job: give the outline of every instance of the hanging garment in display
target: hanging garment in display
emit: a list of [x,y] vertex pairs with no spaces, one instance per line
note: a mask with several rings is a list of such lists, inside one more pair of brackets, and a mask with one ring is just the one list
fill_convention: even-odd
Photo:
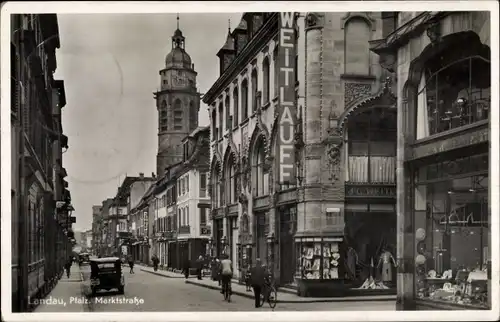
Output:
[[349,247],[347,254],[346,267],[347,265],[348,272],[352,280],[356,278],[356,266],[358,263],[358,259],[356,251],[351,247]]
[[386,251],[384,252],[383,252],[379,260],[378,267],[382,266],[382,274],[381,278],[383,282],[392,282],[392,270],[393,266],[396,267],[396,263],[391,253],[387,251]]

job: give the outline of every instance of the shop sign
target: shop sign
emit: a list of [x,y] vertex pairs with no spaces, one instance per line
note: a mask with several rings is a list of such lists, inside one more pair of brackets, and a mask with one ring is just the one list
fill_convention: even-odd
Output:
[[489,130],[486,128],[470,133],[460,135],[446,139],[419,146],[414,149],[413,154],[413,158],[415,159],[424,157],[453,150],[456,149],[471,146],[477,144],[484,143],[489,141]]
[[279,165],[279,174],[278,183],[282,184],[286,183],[295,184],[296,179],[294,153],[294,136],[296,117],[295,68],[296,43],[295,26],[295,13],[291,12],[281,12],[279,16],[279,43],[277,63],[278,67],[279,104],[278,109],[279,131],[277,149],[276,153]]
[[174,237],[174,232],[172,231],[166,231],[168,232],[163,232],[161,236],[166,239],[173,239]]
[[353,197],[370,197],[391,198],[396,198],[396,186],[346,186],[346,196]]
[[209,226],[201,226],[200,229],[200,234],[203,235],[211,235],[211,227]]

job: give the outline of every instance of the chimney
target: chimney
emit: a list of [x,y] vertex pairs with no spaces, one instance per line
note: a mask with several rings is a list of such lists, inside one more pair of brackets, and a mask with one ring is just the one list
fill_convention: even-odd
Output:
[[139,176],[141,179],[144,178],[144,173],[139,173]]

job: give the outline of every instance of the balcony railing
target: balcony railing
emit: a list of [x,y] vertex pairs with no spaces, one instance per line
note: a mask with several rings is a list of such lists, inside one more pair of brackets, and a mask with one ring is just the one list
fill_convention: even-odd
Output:
[[179,229],[179,234],[189,234],[190,232],[190,226],[181,226]]
[[347,181],[351,183],[363,183],[386,184],[395,184],[396,178],[396,156],[349,156],[348,175],[349,176]]

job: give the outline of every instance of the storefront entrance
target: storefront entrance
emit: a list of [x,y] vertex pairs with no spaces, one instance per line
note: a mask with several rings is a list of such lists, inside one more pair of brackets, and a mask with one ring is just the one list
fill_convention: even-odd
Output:
[[296,214],[297,212],[296,205],[285,207],[280,211],[280,227],[279,238],[280,260],[280,285],[290,284],[294,282],[294,278],[296,265],[296,261],[294,241],[294,236],[296,229]]
[[345,231],[346,271],[346,278],[351,281],[353,288],[362,287],[365,282],[368,283],[364,287],[372,289],[392,288],[396,286],[396,232],[397,218],[394,209],[394,205],[386,205],[392,207],[392,211],[347,210],[345,216]]

